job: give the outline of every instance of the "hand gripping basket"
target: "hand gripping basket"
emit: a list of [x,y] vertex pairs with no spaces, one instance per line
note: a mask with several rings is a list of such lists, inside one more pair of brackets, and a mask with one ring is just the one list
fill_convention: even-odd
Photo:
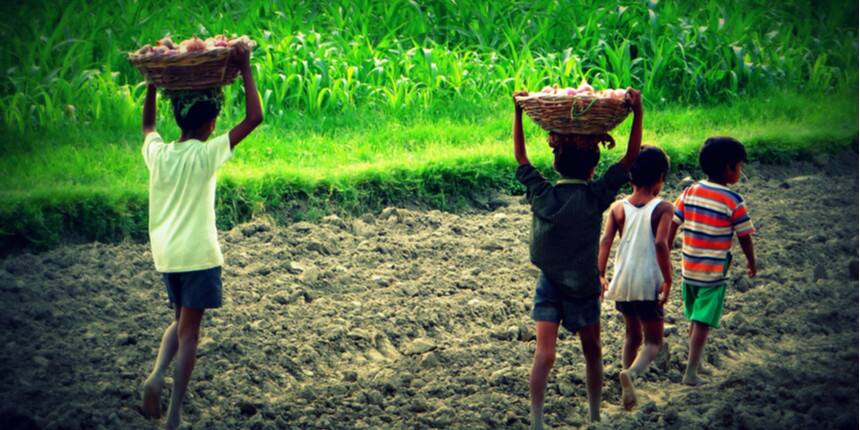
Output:
[[625,100],[594,95],[579,95],[573,96],[562,94],[533,93],[526,96],[516,96],[516,102],[533,120],[545,130],[561,134],[600,134],[607,133],[621,123],[631,111],[629,106]]
[[[179,53],[137,55],[131,52],[128,57],[130,61],[144,76],[147,82],[151,83],[160,88],[174,90],[197,90],[227,85],[233,82],[239,73],[239,67],[231,60],[233,48],[228,47],[218,47],[203,51],[198,51]],[[253,41],[248,47],[253,49]]]

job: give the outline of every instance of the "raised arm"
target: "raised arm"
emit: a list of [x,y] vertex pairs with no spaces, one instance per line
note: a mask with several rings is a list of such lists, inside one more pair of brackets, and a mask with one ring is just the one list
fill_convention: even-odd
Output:
[[748,275],[751,277],[755,277],[757,274],[757,269],[756,260],[752,238],[752,235],[749,234],[741,236],[738,236],[738,240],[743,251],[747,259],[748,269]]
[[618,207],[616,204],[610,208],[605,229],[599,245],[598,262],[598,268],[601,285],[601,301],[608,286],[605,274],[611,248],[618,230],[618,224],[615,220],[615,213]]
[[620,164],[629,170],[638,156],[640,150],[642,135],[642,113],[641,96],[640,92],[631,88],[628,88],[625,98],[630,105],[633,111],[634,117],[633,123],[625,156],[620,160]]
[[515,97],[522,95],[528,95],[528,92],[516,92],[514,96],[515,111],[513,129],[514,151],[517,163],[520,165],[531,164],[527,156],[526,152],[524,135],[522,125],[522,109],[516,102]]
[[155,130],[156,120],[156,106],[157,90],[155,86],[151,83],[147,85],[147,93],[146,93],[143,111],[142,128],[144,136]]
[[245,108],[245,118],[238,124],[230,130],[229,135],[230,144],[232,149],[237,145],[255,129],[263,120],[263,114],[260,100],[250,66],[250,48],[246,45],[241,43],[236,45],[235,60],[239,62],[246,96]]
[[663,278],[660,295],[658,299],[661,305],[665,303],[668,299],[672,283],[673,272],[671,263],[669,239],[676,225],[672,222],[673,214],[673,206],[668,203],[661,204],[657,231],[655,239],[655,245],[657,261],[659,267]]

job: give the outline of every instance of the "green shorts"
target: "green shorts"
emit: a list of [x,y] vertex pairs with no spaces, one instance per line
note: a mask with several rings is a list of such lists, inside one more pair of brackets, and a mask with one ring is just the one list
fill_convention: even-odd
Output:
[[[697,321],[708,325],[715,328],[719,328],[719,322],[722,316],[726,286],[725,283],[713,286],[708,286],[704,287],[691,285],[682,281],[682,296],[685,306],[684,313],[686,317],[692,321]],[[724,277],[727,273],[732,261],[732,254],[729,252],[723,265],[723,275]]]
[[708,325],[715,328],[719,328],[719,322],[722,316],[726,285],[724,284],[707,287],[702,287],[690,285],[685,282],[682,285],[682,295],[684,303],[684,313],[686,317],[692,321],[697,321]]

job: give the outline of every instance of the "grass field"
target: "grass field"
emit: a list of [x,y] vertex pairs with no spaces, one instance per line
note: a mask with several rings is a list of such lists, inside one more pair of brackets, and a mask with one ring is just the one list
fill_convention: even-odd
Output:
[[[857,5],[844,2],[782,2],[778,7],[763,1],[692,2],[662,1],[563,4],[556,2],[432,2],[346,0],[326,2],[237,2],[184,3],[165,10],[144,1],[47,2],[11,9],[0,33],[7,42],[0,50],[0,171],[0,250],[50,246],[64,239],[111,240],[146,237],[146,173],[138,156],[140,109],[144,87],[123,53],[171,32],[178,40],[194,34],[245,33],[260,43],[253,60],[266,115],[265,125],[240,147],[219,178],[219,221],[223,227],[266,213],[279,220],[313,218],[326,213],[358,213],[391,204],[416,204],[452,209],[480,200],[488,189],[516,191],[510,147],[510,93],[517,88],[537,89],[549,83],[576,84],[586,78],[598,88],[633,86],[642,89],[646,104],[645,141],[665,147],[677,165],[692,165],[698,145],[710,134],[728,134],[742,139],[757,159],[779,160],[822,151],[857,147]],[[227,103],[217,131],[224,133],[243,111],[240,85],[226,88]],[[546,170],[550,161],[541,130],[530,124],[526,131],[534,161]],[[166,103],[160,103],[159,128],[168,140],[178,135]],[[626,122],[614,132],[621,148],[605,153],[604,164],[621,155],[629,126]]]

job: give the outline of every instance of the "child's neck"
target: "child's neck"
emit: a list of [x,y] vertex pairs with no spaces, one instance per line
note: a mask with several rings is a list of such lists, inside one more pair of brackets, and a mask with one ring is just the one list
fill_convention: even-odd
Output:
[[716,178],[708,177],[708,181],[716,184],[728,187],[731,185],[725,180],[720,178]]
[[634,187],[634,191],[632,195],[627,199],[631,204],[637,205],[644,204],[650,201],[656,197],[656,195],[651,187]]
[[194,139],[194,140],[205,141],[207,138],[204,133],[196,131],[190,131],[182,130],[181,135],[178,142],[185,142],[183,141]]

